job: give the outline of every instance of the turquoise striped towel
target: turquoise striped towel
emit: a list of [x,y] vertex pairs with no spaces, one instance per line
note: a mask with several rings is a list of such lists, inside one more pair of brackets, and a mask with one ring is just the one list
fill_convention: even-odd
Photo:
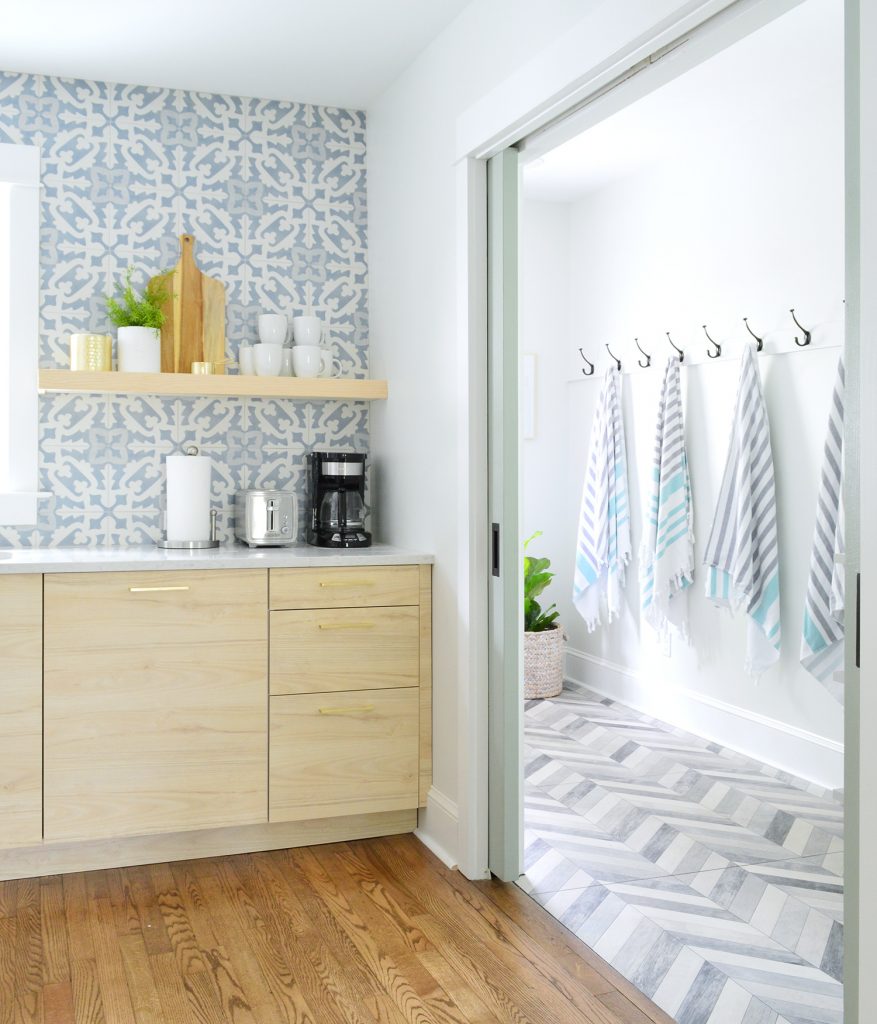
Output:
[[743,605],[749,617],[745,671],[758,676],[778,660],[781,642],[779,562],[774,474],[767,412],[752,345],[744,351],[728,456],[704,561],[707,568],[706,595],[718,605],[736,609]]
[[845,370],[841,356],[831,403],[817,503],[815,528],[804,614],[801,653],[801,664],[824,685],[841,704],[844,698],[843,683],[833,677],[843,668],[844,650],[844,585],[843,568],[838,559],[844,552],[844,518],[842,490]]
[[688,632],[686,591],[693,581],[694,563],[694,546],[690,478],[685,444],[679,360],[672,356],[667,363],[658,410],[651,493],[640,556],[641,601],[643,617],[662,637],[673,631],[687,640]]
[[583,490],[577,544],[573,592],[574,605],[592,632],[600,624],[604,605],[610,622],[621,610],[621,593],[625,580],[625,568],[631,556],[631,546],[625,441],[620,399],[621,379],[618,369],[613,367],[606,374],[592,424],[588,460]]

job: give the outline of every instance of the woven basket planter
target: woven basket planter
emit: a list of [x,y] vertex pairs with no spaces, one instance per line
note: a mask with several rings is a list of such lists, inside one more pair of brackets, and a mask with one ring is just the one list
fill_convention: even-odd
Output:
[[527,699],[552,697],[560,694],[563,686],[564,650],[564,634],[561,626],[555,626],[549,630],[524,633],[524,697]]

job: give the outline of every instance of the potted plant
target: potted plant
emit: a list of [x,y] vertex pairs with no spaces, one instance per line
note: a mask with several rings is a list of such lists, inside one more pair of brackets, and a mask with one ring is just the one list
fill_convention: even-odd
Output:
[[564,653],[563,644],[565,639],[562,628],[556,621],[559,615],[554,604],[543,610],[537,598],[545,591],[555,574],[549,570],[550,559],[527,556],[526,551],[531,542],[543,534],[538,530],[524,544],[524,694],[525,698],[542,698],[556,696],[561,692],[563,684]]
[[161,371],[161,348],[160,331],[166,318],[162,308],[168,297],[167,275],[152,279],[140,295],[135,292],[132,282],[133,270],[129,267],[126,272],[124,286],[118,290],[117,296],[106,296],[106,305],[109,318],[117,328],[117,344],[118,370],[122,372],[139,372],[156,373]]

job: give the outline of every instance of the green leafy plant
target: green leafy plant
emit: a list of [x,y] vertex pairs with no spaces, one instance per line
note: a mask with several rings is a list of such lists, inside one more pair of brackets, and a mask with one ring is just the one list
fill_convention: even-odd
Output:
[[[549,558],[535,558],[525,554],[523,562],[524,578],[524,623],[526,632],[540,632],[553,628],[558,615],[555,603],[543,611],[537,599],[551,582],[555,574],[549,570],[550,562]],[[531,542],[542,535],[542,531],[537,531],[523,543],[525,552]]]
[[119,288],[116,296],[106,296],[106,306],[109,318],[116,327],[136,326],[160,329],[166,320],[162,307],[169,297],[168,278],[169,272],[151,280],[139,297],[132,283],[133,270],[129,267],[126,272],[124,285]]

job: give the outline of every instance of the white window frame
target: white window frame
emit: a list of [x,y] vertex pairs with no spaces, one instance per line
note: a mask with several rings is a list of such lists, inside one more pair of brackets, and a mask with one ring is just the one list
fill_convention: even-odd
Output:
[[40,147],[14,144],[0,144],[0,525],[27,526],[37,523],[38,489],[38,355],[39,333],[39,211]]

